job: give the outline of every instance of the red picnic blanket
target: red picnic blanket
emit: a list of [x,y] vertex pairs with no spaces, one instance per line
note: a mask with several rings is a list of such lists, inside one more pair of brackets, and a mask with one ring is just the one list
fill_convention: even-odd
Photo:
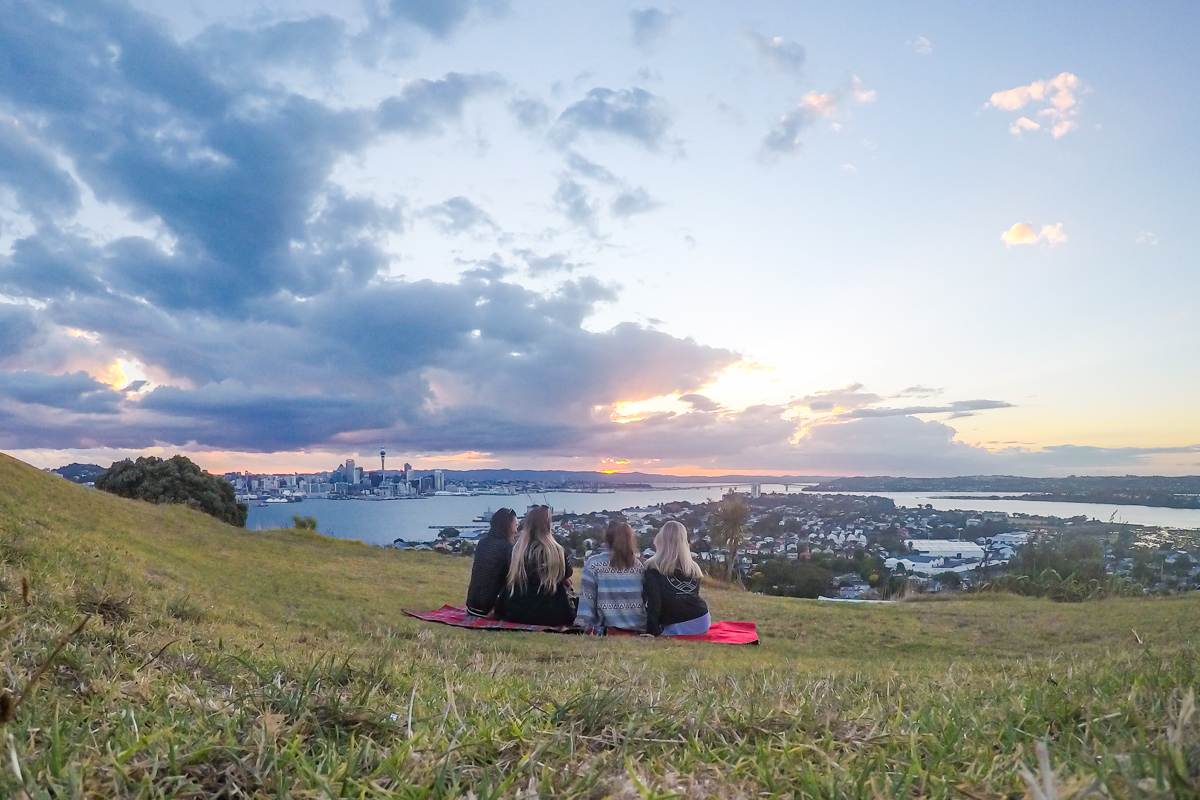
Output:
[[[402,610],[406,615],[425,621],[472,629],[562,633],[580,633],[579,629],[572,626],[546,626],[516,623],[472,615],[463,608],[446,604],[437,610],[425,611]],[[703,641],[730,644],[760,644],[755,622],[715,621],[706,634],[669,637],[673,639]]]

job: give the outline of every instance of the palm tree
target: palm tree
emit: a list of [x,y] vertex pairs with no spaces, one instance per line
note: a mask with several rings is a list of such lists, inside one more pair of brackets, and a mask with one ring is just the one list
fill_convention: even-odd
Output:
[[743,497],[731,491],[722,500],[714,514],[712,533],[714,541],[728,550],[726,565],[726,578],[732,582],[735,573],[738,551],[745,533],[745,527],[750,513]]

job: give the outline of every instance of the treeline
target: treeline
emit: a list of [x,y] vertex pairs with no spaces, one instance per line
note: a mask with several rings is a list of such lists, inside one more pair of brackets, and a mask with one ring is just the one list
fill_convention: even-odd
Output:
[[1072,602],[1118,596],[1137,596],[1146,593],[1141,584],[1126,577],[1108,574],[1105,566],[1103,541],[1098,538],[1075,534],[1067,534],[1055,538],[1033,542],[1020,548],[1009,565],[1007,573],[973,587],[978,591],[1003,591],[1027,596],[1046,597],[1054,600]]

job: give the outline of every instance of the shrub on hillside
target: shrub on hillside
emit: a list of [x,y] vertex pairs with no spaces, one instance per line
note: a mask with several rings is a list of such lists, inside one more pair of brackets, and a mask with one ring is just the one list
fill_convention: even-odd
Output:
[[177,455],[165,460],[155,457],[139,457],[134,461],[127,459],[114,463],[96,481],[96,488],[124,497],[155,503],[180,503],[204,512],[230,524],[245,526],[248,510],[245,504],[237,502],[232,485],[223,479],[206,472],[188,458]]

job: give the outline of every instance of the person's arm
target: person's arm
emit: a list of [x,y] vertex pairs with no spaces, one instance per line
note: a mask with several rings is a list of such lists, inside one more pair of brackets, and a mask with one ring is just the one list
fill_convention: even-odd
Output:
[[582,582],[577,613],[574,625],[587,630],[595,628],[599,622],[596,603],[596,597],[597,589],[595,573],[585,565],[582,574]]
[[643,598],[646,604],[646,632],[651,635],[657,636],[661,634],[662,628],[660,620],[662,600],[659,582],[653,570],[647,570],[643,577]]

